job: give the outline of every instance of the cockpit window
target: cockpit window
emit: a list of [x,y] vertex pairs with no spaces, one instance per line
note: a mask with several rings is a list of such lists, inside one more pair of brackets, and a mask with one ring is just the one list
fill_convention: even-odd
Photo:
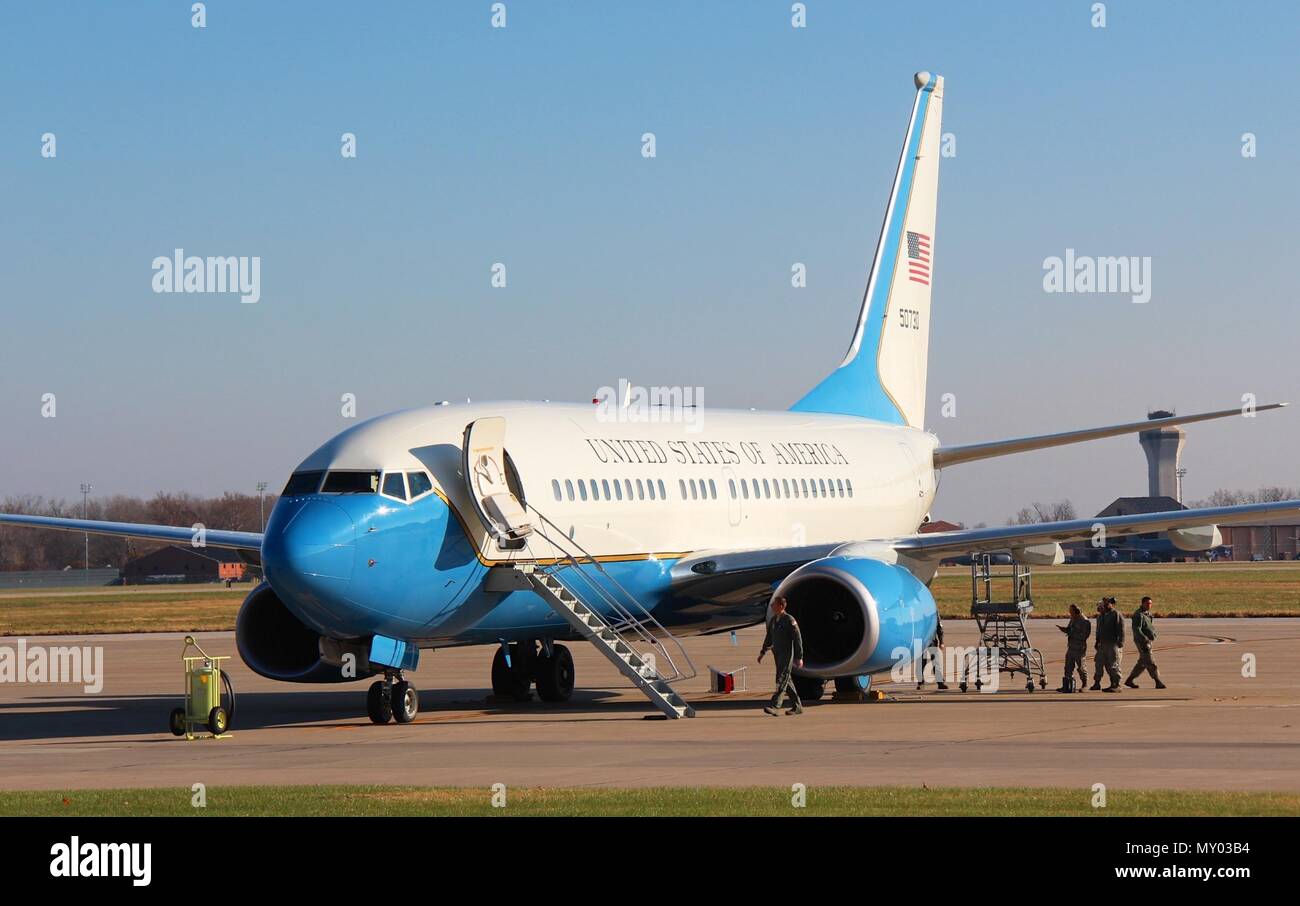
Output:
[[406,501],[406,493],[402,472],[387,472],[384,477],[382,493],[387,496],[400,500]]
[[433,489],[431,480],[427,474],[423,472],[407,472],[410,491],[410,495],[412,499],[416,498]]
[[315,493],[320,486],[321,480],[325,473],[321,471],[303,471],[292,474],[282,493],[286,497],[300,496]]
[[322,491],[326,493],[349,494],[362,494],[375,493],[379,490],[380,472],[376,471],[331,471],[327,474]]

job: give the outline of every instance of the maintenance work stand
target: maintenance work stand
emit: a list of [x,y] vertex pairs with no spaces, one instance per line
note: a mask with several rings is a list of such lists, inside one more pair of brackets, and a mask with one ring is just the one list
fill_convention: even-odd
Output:
[[972,582],[972,614],[980,633],[977,650],[968,655],[963,664],[959,687],[962,692],[966,692],[971,676],[977,690],[981,689],[987,678],[997,673],[1024,674],[1026,692],[1033,692],[1036,680],[1040,689],[1047,688],[1042,653],[1030,642],[1028,620],[1033,610],[1031,569],[1013,560],[1010,564],[994,564],[991,553],[973,555],[971,568]]

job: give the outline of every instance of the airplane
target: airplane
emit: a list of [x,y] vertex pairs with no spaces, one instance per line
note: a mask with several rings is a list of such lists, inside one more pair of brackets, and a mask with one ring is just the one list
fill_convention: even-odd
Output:
[[404,676],[426,651],[469,645],[494,646],[491,674],[494,694],[516,700],[565,701],[575,690],[573,657],[563,642],[590,641],[670,718],[695,715],[670,682],[695,673],[680,638],[761,624],[775,595],[783,596],[802,630],[806,659],[795,680],[803,698],[817,699],[830,681],[845,689],[932,645],[938,614],[929,586],[941,558],[1008,549],[1020,563],[1060,563],[1063,542],[1159,531],[1191,551],[1220,544],[1219,525],[1300,513],[1300,501],[925,533],[942,470],[985,459],[1242,414],[1240,408],[965,445],[945,446],[924,425],[944,79],[921,71],[869,278],[847,352],[839,366],[785,411],[686,410],[683,406],[631,420],[615,405],[515,401],[445,404],[394,412],[359,423],[325,442],[294,469],[262,533],[125,523],[1,514],[0,523],[235,549],[263,570],[264,580],[244,600],[235,623],[238,654],[255,673],[281,682],[324,683],[370,679],[365,708],[375,724],[411,722],[419,712],[418,692]]

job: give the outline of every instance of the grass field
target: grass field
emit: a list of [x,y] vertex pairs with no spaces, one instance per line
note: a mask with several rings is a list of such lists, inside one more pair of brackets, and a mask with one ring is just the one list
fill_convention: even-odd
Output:
[[450,816],[685,816],[689,817],[810,816],[1300,816],[1300,795],[1276,793],[1215,793],[1172,791],[1109,791],[1105,808],[1093,808],[1091,789],[985,788],[828,787],[807,789],[805,808],[793,807],[791,790],[767,788],[507,789],[505,808],[492,807],[492,791],[485,789],[359,786],[248,786],[207,789],[205,808],[194,807],[190,789],[154,789],[0,792],[0,816]]
[[143,631],[217,631],[232,629],[240,605],[253,586],[238,586],[228,590],[219,586],[197,585],[189,587],[170,587],[164,592],[154,587],[124,588],[90,591],[82,589],[0,594],[0,635],[23,635],[138,632]]
[[[1037,569],[1034,573],[1035,616],[1054,618],[1065,617],[1068,604],[1077,602],[1089,616],[1101,594],[1116,595],[1122,611],[1129,614],[1144,593],[1155,597],[1158,617],[1300,616],[1300,564],[1254,563],[1069,566]],[[0,635],[25,635],[165,631],[220,631],[233,629],[236,614],[251,585],[231,589],[202,585],[189,587],[149,587],[0,593]],[[969,617],[970,577],[966,568],[944,568],[931,586],[944,619]]]

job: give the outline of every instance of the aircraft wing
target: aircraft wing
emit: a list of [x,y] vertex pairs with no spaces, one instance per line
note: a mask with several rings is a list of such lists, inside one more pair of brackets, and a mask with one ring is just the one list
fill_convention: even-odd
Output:
[[[138,538],[153,541],[190,544],[196,539],[196,530],[191,527],[183,527],[90,520],[30,515],[0,514],[0,525],[6,524],[102,535]],[[206,546],[260,552],[263,537],[263,533],[214,530],[205,529],[203,539]]]
[[894,538],[852,540],[814,545],[725,551],[701,551],[680,560],[672,569],[674,590],[687,595],[706,596],[716,600],[756,598],[805,563],[836,553],[934,564],[948,556],[984,551],[999,551],[1039,544],[1091,540],[1102,526],[1109,537],[1214,525],[1232,525],[1291,516],[1300,524],[1300,499],[1278,502],[1122,516],[1102,517],[1043,523],[907,535]]
[[[1233,408],[1219,411],[1180,416],[1174,416],[1065,432],[956,446],[939,446],[934,452],[934,466],[938,468],[995,457],[1141,432],[1162,427],[1186,424],[1235,416],[1244,417],[1242,408]],[[1289,404],[1282,402],[1256,406],[1253,411],[1260,412],[1284,408]]]
[[1060,543],[1092,539],[1101,526],[1107,535],[1127,535],[1203,526],[1247,523],[1292,515],[1300,523],[1300,500],[1285,501],[1235,506],[1169,511],[1157,513],[1091,518],[992,528],[965,529],[948,532],[919,533],[886,542],[901,554],[940,555],[1005,549],[1052,542]]

